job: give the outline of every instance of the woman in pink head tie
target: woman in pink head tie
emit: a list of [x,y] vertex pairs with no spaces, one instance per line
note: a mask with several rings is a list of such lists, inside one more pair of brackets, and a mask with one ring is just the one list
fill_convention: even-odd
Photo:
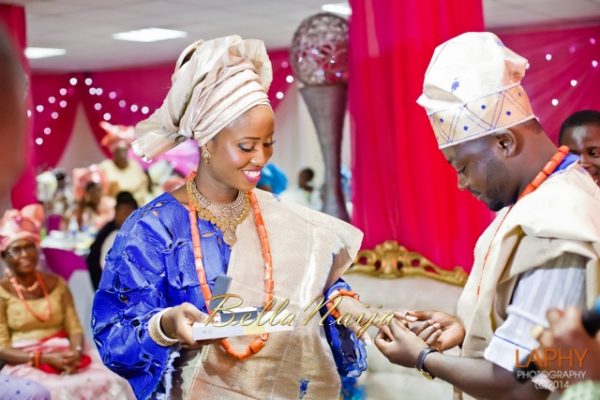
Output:
[[8,210],[0,221],[0,255],[7,268],[5,276],[0,281],[0,361],[7,364],[2,370],[3,374],[15,377],[27,378],[42,384],[50,391],[52,398],[87,399],[110,399],[132,397],[127,383],[106,369],[93,353],[94,360],[84,352],[83,332],[75,309],[70,291],[63,279],[53,274],[38,271],[40,230],[43,214],[41,205],[30,205],[20,210]]
[[139,204],[145,203],[148,195],[148,179],[142,168],[135,159],[128,158],[128,154],[131,144],[134,139],[133,126],[113,125],[103,120],[99,125],[107,132],[101,143],[109,149],[112,155],[112,159],[107,159],[101,162],[98,166],[103,172],[108,183],[108,195],[115,197],[121,191],[128,191],[135,197]]

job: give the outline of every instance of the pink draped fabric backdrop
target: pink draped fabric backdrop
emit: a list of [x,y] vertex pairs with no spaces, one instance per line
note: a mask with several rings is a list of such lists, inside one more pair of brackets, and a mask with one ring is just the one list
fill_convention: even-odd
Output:
[[370,248],[384,241],[392,239],[412,250],[418,251],[442,267],[449,268],[459,265],[470,271],[474,242],[491,218],[490,212],[469,195],[458,191],[455,174],[438,149],[424,110],[415,103],[422,90],[423,76],[435,47],[447,39],[463,32],[484,29],[481,0],[466,0],[458,7],[445,0],[407,0],[402,2],[374,0],[349,0],[353,11],[350,21],[350,69],[349,104],[353,145],[353,222],[366,233],[363,247]]
[[32,140],[35,144],[36,156],[35,170],[45,169],[49,166],[57,165],[72,135],[76,112],[81,96],[74,86],[69,84],[70,74],[33,74],[31,79],[33,106],[29,110],[28,114],[33,122],[33,133]]
[[[31,84],[33,101],[30,111],[33,128],[30,138],[34,148],[34,157],[31,163],[31,175],[26,179],[29,183],[27,189],[14,190],[13,204],[21,206],[35,201],[33,180],[33,173],[55,167],[59,162],[68,144],[72,134],[77,108],[81,103],[98,145],[106,132],[98,124],[104,119],[113,124],[134,125],[151,114],[162,102],[170,86],[173,63],[166,64],[87,73],[34,73]],[[273,81],[269,91],[269,98],[273,107],[277,107],[290,84],[287,78],[291,74],[288,49],[268,51],[273,67]],[[103,148],[105,155],[109,156],[109,149]],[[187,165],[184,170],[189,169]],[[22,179],[21,184],[26,180]]]
[[584,109],[600,110],[600,25],[586,27],[554,29],[555,30],[497,32],[507,46],[528,59],[530,66],[526,73],[523,83],[531,100],[533,109],[548,134],[556,141],[562,122],[573,112]]

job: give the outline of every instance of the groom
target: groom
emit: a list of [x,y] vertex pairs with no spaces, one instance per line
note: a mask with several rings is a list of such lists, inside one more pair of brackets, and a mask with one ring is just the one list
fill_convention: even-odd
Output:
[[[584,307],[594,300],[600,291],[600,193],[591,177],[577,163],[578,157],[569,153],[568,148],[557,149],[535,118],[524,89],[520,84],[527,66],[527,60],[507,48],[493,33],[464,33],[439,46],[435,51],[425,76],[423,93],[418,102],[427,112],[440,149],[457,174],[459,188],[470,192],[498,215],[477,242],[473,268],[457,306],[458,317],[438,312],[413,313],[405,318],[413,321],[413,331],[396,321],[391,327],[391,335],[380,333],[375,344],[390,361],[408,367],[415,367],[430,379],[437,377],[454,385],[456,399],[471,396],[479,398],[546,399],[554,384],[542,375],[522,385],[513,378],[516,355],[525,356],[538,345],[530,332],[534,326],[545,323],[545,315],[548,308]],[[435,348],[420,339],[431,333],[434,324],[443,327]],[[461,357],[448,356],[438,351],[461,344]]]

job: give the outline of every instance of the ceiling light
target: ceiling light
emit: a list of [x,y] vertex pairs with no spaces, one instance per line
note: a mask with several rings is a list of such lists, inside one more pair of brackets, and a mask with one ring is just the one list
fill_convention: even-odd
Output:
[[113,34],[113,38],[119,40],[131,41],[140,42],[152,42],[171,39],[181,38],[187,36],[187,32],[166,29],[156,28],[145,28],[147,29],[133,30],[135,31],[122,32]]
[[66,54],[66,49],[51,48],[27,47],[25,50],[25,54],[28,59],[35,59],[51,57],[58,56]]
[[326,4],[321,6],[321,10],[344,16],[349,16],[352,12],[350,7],[348,3],[335,3],[331,4]]

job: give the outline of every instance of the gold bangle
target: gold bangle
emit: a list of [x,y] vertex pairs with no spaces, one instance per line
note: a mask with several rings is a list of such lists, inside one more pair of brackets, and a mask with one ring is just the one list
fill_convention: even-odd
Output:
[[168,347],[173,345],[179,343],[179,340],[168,337],[163,331],[160,324],[161,319],[163,314],[171,308],[166,308],[151,317],[148,323],[148,331],[150,336],[154,342],[163,347]]

